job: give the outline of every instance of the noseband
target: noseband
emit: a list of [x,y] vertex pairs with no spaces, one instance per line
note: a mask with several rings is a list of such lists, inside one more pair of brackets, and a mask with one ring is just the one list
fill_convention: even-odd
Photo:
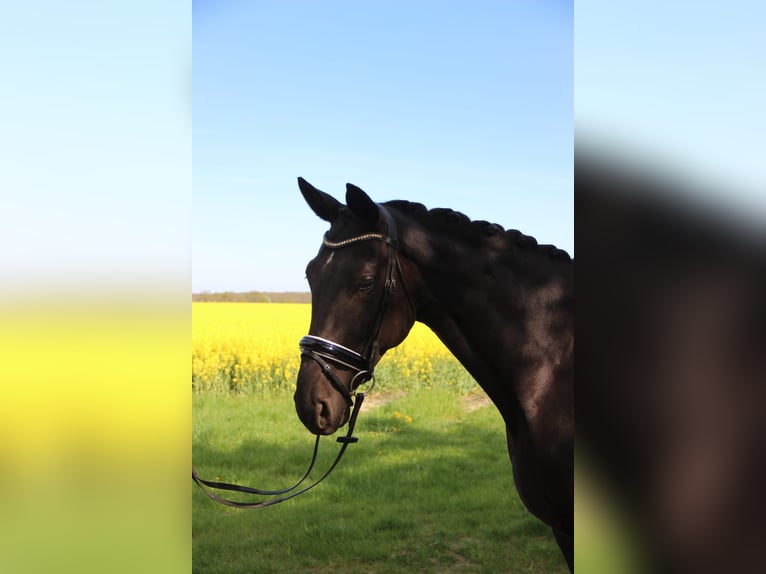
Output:
[[[309,357],[317,362],[330,383],[343,397],[349,406],[353,405],[353,397],[358,387],[371,379],[374,387],[374,368],[376,358],[379,354],[379,341],[384,317],[396,288],[395,272],[401,273],[398,257],[398,234],[395,219],[383,205],[377,205],[388,227],[388,235],[377,233],[367,233],[344,240],[335,242],[328,239],[326,235],[323,239],[323,245],[330,249],[338,249],[364,241],[377,240],[385,242],[389,247],[388,261],[383,295],[372,330],[361,354],[345,346],[330,340],[312,335],[306,335],[300,340],[299,345],[302,355]],[[347,389],[340,381],[330,362],[356,371]]]

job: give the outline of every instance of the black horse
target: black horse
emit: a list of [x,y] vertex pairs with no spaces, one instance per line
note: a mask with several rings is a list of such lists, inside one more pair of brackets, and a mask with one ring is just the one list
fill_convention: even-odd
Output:
[[377,205],[362,190],[348,183],[345,205],[299,178],[300,191],[315,214],[332,224],[316,257],[307,265],[306,274],[313,295],[310,334],[301,341],[302,357],[294,400],[297,412],[304,425],[315,434],[330,435],[348,421],[355,387],[371,377],[374,366],[385,352],[401,343],[417,319],[430,327],[477,381],[498,408],[506,424],[508,446],[517,491],[528,510],[551,527],[569,567],[573,570],[573,491],[574,425],[573,352],[574,340],[574,265],[568,254],[550,245],[538,245],[534,238],[482,221],[471,222],[465,215],[446,209],[427,210],[422,204],[396,200]]

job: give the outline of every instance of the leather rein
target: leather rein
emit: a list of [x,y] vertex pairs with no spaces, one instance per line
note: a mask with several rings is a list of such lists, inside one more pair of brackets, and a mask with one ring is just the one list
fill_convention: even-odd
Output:
[[[397,284],[395,274],[402,276],[398,258],[398,234],[395,219],[383,205],[377,205],[388,227],[388,235],[377,233],[368,233],[337,242],[330,241],[325,234],[322,245],[330,249],[338,249],[366,240],[381,240],[389,246],[389,251],[384,291],[373,328],[366,345],[361,353],[327,339],[311,335],[304,336],[299,343],[301,354],[317,362],[330,383],[343,397],[352,409],[346,434],[335,439],[342,445],[333,462],[324,474],[314,482],[300,488],[308,478],[316,462],[321,435],[316,436],[311,461],[303,476],[292,486],[277,490],[267,490],[223,482],[201,479],[192,466],[192,478],[208,497],[219,503],[236,508],[258,508],[270,506],[293,498],[308,491],[324,480],[339,463],[349,444],[358,442],[358,438],[353,436],[357,418],[365,397],[374,387],[374,364],[379,352],[379,340],[384,318]],[[214,493],[210,489],[232,491],[265,496],[274,496],[275,498],[254,502],[244,502],[227,499]],[[346,388],[339,379],[331,363],[357,371]],[[372,385],[364,393],[356,391],[360,386],[371,379]],[[407,293],[408,302],[412,308],[412,303]]]

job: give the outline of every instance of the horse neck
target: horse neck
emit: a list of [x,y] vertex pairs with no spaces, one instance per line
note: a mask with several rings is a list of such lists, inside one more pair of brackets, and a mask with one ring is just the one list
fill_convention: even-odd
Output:
[[[489,395],[507,421],[527,417],[542,376],[553,378],[555,369],[567,369],[571,366],[573,317],[571,311],[573,295],[572,264],[553,260],[533,249],[504,249],[500,237],[480,246],[472,245],[445,234],[428,236],[424,229],[412,228],[405,233],[405,256],[410,260],[417,279],[416,318],[430,327]],[[416,241],[407,242],[407,235]]]

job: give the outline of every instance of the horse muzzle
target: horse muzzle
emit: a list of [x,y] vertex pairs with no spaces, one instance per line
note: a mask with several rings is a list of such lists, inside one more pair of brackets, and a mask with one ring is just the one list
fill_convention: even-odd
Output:
[[322,368],[319,364],[304,355],[298,375],[298,379],[294,399],[297,414],[302,423],[313,433],[319,435],[329,435],[334,433],[347,422],[350,415],[350,406],[346,399],[328,383]]

